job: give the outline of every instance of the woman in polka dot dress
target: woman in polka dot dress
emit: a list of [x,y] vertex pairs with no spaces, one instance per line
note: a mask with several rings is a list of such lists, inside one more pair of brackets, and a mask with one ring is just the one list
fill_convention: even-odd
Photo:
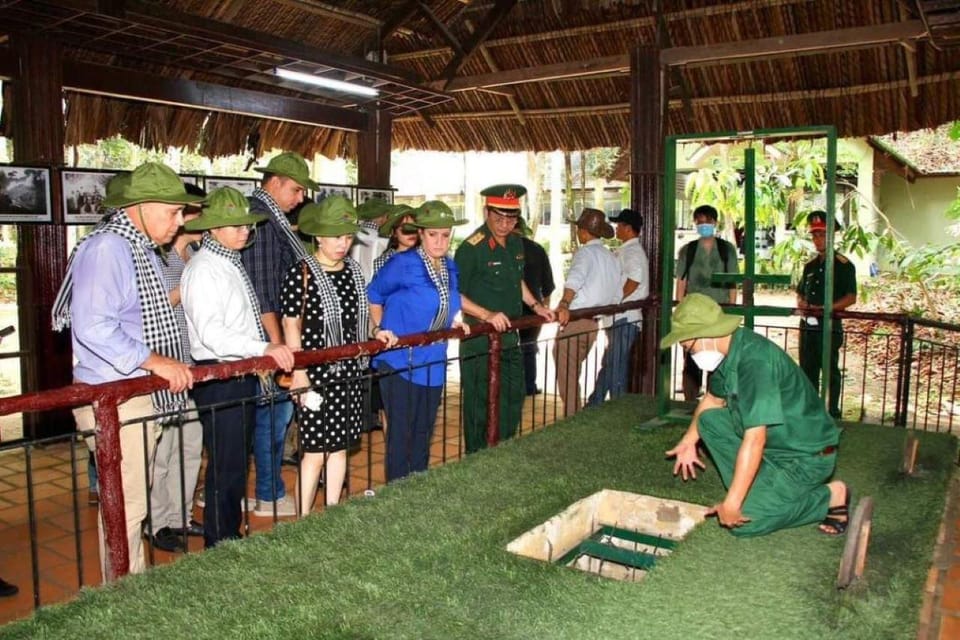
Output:
[[[317,349],[365,341],[370,336],[369,311],[363,276],[358,264],[347,256],[358,228],[355,208],[347,198],[335,196],[326,199],[320,204],[308,204],[299,215],[299,232],[315,237],[315,253],[292,267],[285,276],[281,291],[284,334],[287,345],[292,349]],[[346,474],[348,449],[359,443],[361,431],[365,359],[351,359],[294,370],[292,389],[310,389],[298,396],[300,408],[298,419],[302,456],[298,485],[300,514],[307,515],[312,508],[321,471],[325,469],[326,504],[338,504]],[[384,342],[396,341],[392,333],[381,331],[376,337]]]

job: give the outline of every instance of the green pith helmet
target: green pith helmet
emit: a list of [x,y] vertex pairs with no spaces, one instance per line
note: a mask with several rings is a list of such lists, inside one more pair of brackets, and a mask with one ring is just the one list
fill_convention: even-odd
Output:
[[422,203],[415,212],[415,218],[414,222],[405,224],[403,229],[432,228],[449,228],[467,223],[467,220],[457,220],[455,215],[447,204],[438,200],[433,200]]
[[397,205],[393,205],[393,209],[388,214],[387,220],[379,227],[379,236],[385,238],[389,237],[397,226],[405,217],[414,215],[415,209],[408,205],[402,203]]
[[731,334],[740,325],[741,317],[725,314],[720,306],[712,299],[705,295],[697,293],[693,293],[684,297],[674,311],[671,321],[671,331],[660,340],[660,348],[665,349],[676,343],[699,338],[716,338]]
[[255,167],[254,171],[270,175],[277,175],[287,177],[293,180],[303,188],[314,191],[318,189],[318,184],[310,178],[308,166],[305,159],[300,154],[293,152],[285,152],[273,157],[265,167]]
[[379,198],[368,198],[367,200],[356,207],[356,211],[357,215],[360,220],[374,220],[382,216],[389,214],[393,209],[393,205]]
[[240,226],[259,223],[267,219],[266,215],[249,213],[249,204],[247,198],[239,191],[230,187],[223,187],[213,191],[207,198],[206,203],[199,217],[185,222],[184,227],[185,231],[200,231],[229,226]]
[[317,237],[333,237],[350,234],[354,234],[360,229],[356,209],[350,200],[342,196],[330,196],[318,204],[314,203],[307,204],[300,212],[299,219],[299,231],[305,235]]
[[181,179],[172,169],[161,163],[147,162],[136,168],[129,176],[129,180],[123,185],[122,176],[117,176],[112,182],[120,180],[119,191],[112,196],[104,197],[103,206],[117,209],[147,202],[154,202],[183,205],[202,202],[205,198],[188,194]]

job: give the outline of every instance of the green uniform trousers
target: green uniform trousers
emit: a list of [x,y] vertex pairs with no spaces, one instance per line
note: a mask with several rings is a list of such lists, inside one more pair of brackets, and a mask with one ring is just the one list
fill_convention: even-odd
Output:
[[[800,332],[800,366],[819,394],[820,390],[820,378],[822,363],[822,347],[823,331],[818,329],[811,329],[802,326]],[[842,385],[842,378],[839,367],[840,349],[843,343],[843,334],[839,332],[832,332],[832,339],[830,347],[830,367],[829,412],[832,417],[840,418],[840,400]]]
[[[822,521],[826,517],[830,499],[830,492],[826,484],[833,473],[836,461],[836,452],[826,455],[795,454],[777,455],[767,450],[741,510],[744,516],[751,519],[746,525],[729,529],[733,535],[747,537],[768,534],[781,529],[795,527]],[[729,408],[718,408],[703,412],[698,419],[699,434],[717,466],[724,486],[728,488],[732,482],[736,460],[742,441],[734,429],[734,419]]]
[[[460,349],[460,363],[464,433],[467,454],[487,447],[488,363],[489,340],[484,336],[462,342]],[[501,441],[514,437],[520,422],[525,392],[522,359],[516,332],[503,334],[503,348],[501,356],[501,370],[499,404],[499,432]]]

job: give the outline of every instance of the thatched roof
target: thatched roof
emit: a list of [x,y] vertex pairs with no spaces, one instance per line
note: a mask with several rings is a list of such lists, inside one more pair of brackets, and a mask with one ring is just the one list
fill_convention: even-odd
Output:
[[[359,58],[378,49],[377,35],[389,31],[381,44],[388,64],[406,75],[396,83],[433,89],[422,94],[433,103],[418,114],[407,109],[393,121],[393,145],[395,149],[474,150],[551,150],[630,145],[630,73],[615,62],[638,45],[661,43],[661,49],[710,46],[706,53],[725,51],[724,44],[862,28],[879,30],[900,24],[924,25],[919,36],[826,51],[671,66],[669,72],[668,134],[834,124],[842,136],[860,136],[931,127],[960,117],[960,50],[943,20],[920,10],[960,3],[895,0],[677,0],[656,2],[635,0],[528,0],[519,2],[428,0],[431,17],[414,2],[287,0],[166,0],[152,4],[270,35],[288,47],[304,45]],[[356,151],[355,133],[177,107],[152,105],[70,92],[67,143],[88,142],[117,133],[147,145],[197,145],[203,154],[216,155],[243,151],[248,132],[259,128],[262,145],[351,157]],[[131,47],[114,47],[108,52],[77,37],[65,48],[68,58],[176,77],[264,90],[262,65],[273,63],[270,55],[232,52],[225,45],[197,54],[203,47],[186,36],[179,52],[157,32],[156,62],[126,53]],[[444,85],[444,71],[455,55],[451,39],[466,48],[494,8],[515,4],[456,73],[457,80],[489,81],[490,74],[544,73],[564,63],[605,62],[604,72],[450,92],[451,100],[433,97]],[[290,85],[274,85],[269,91],[314,100],[327,100],[321,92],[298,91]],[[45,3],[23,1],[0,11],[0,29],[25,30],[23,23],[7,28],[9,11]],[[666,8],[658,17],[651,9],[656,3]],[[74,4],[98,4],[92,0],[77,0]]]

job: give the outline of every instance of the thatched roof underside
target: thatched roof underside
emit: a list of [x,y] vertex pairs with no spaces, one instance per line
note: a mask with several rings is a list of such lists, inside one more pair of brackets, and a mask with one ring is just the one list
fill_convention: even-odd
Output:
[[[834,124],[842,136],[861,136],[932,127],[960,117],[960,47],[936,47],[923,38],[909,46],[895,44],[800,56],[786,56],[743,62],[673,68],[667,75],[670,95],[666,133],[687,133]],[[609,146],[630,147],[630,74],[621,72],[580,78],[522,83],[490,89],[454,92],[454,100],[393,121],[394,149],[473,150],[501,151],[575,149]],[[637,45],[657,42],[653,2],[634,0],[526,0],[517,4],[457,73],[457,78],[627,54]],[[92,141],[118,133],[147,146],[172,144],[193,147],[210,156],[243,152],[248,133],[259,126],[262,149],[276,147],[331,156],[353,156],[356,152],[356,134],[289,123],[70,93],[67,144]],[[663,3],[668,47],[691,47],[880,25],[919,19],[916,3],[887,0],[677,0]],[[374,45],[377,31],[407,2],[280,0],[164,0],[162,5],[343,54],[361,56]],[[414,12],[383,44],[390,64],[416,73],[425,84],[439,79],[454,54],[447,40],[422,12]],[[494,2],[434,0],[425,3],[463,44]],[[155,73],[256,88],[256,83],[181,68],[157,67]],[[68,55],[89,60],[98,54],[70,49]],[[110,64],[134,67],[119,54]]]

